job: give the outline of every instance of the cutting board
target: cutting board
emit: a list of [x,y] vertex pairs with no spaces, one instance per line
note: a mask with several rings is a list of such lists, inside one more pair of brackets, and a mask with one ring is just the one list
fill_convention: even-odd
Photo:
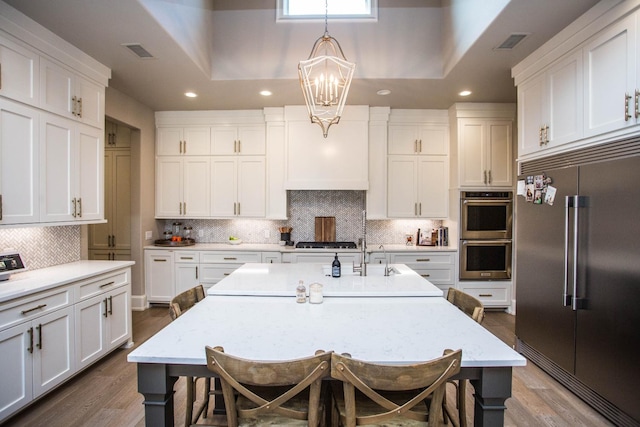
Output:
[[336,239],[336,232],[335,217],[315,217],[315,242],[334,242]]

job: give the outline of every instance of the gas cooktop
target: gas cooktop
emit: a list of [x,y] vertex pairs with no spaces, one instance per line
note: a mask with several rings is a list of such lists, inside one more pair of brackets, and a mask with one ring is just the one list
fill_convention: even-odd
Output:
[[297,248],[302,248],[325,249],[356,249],[357,245],[353,242],[299,242],[294,246]]

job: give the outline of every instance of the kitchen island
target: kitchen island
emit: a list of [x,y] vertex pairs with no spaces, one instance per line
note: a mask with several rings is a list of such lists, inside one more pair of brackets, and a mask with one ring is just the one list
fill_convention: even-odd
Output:
[[[475,425],[503,425],[505,401],[511,394],[511,367],[525,365],[525,359],[440,296],[371,296],[364,287],[357,296],[325,298],[321,304],[297,303],[294,293],[287,296],[242,295],[210,295],[128,355],[128,361],[138,363],[138,391],[145,396],[145,421],[147,426],[169,426],[173,424],[173,385],[179,376],[211,376],[206,367],[205,346],[223,346],[228,353],[255,360],[286,360],[310,355],[319,349],[350,353],[354,358],[383,363],[413,363],[437,357],[447,348],[462,349],[462,368],[458,378],[469,378],[475,387]],[[288,291],[289,283],[278,283],[278,274],[268,275],[260,286]],[[233,288],[233,273],[214,287]],[[251,273],[236,276],[236,286],[242,286],[240,279]],[[424,284],[429,282],[417,276]]]

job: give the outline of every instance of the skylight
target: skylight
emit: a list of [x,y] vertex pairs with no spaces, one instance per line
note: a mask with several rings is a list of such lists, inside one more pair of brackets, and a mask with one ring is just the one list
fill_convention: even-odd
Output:
[[325,11],[331,19],[365,20],[377,20],[377,0],[328,0],[325,7],[325,0],[278,0],[278,15],[277,20],[316,20],[325,19]]

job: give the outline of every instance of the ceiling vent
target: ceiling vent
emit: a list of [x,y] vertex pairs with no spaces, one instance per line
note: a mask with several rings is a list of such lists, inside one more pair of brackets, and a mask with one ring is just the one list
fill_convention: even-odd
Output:
[[136,55],[138,58],[143,59],[154,59],[154,56],[144,48],[141,44],[137,43],[126,43],[128,44],[123,44],[121,45],[129,49],[129,51]]
[[518,45],[526,38],[531,34],[529,33],[513,33],[506,38],[501,44],[494,48],[494,50],[512,50]]

